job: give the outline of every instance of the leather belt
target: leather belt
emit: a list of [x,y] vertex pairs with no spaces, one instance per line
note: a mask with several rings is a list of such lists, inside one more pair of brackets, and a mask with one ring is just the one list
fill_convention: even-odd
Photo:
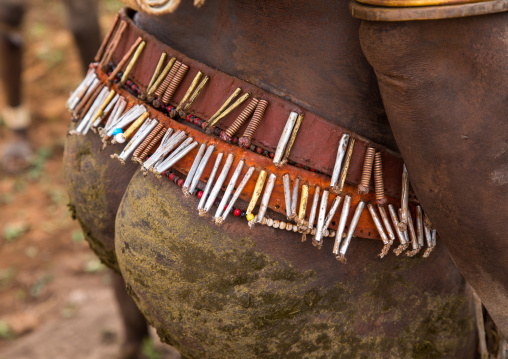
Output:
[[[140,35],[146,42],[146,46],[129,77],[141,90],[145,91],[162,52],[166,52],[169,57],[174,57],[189,66],[189,70],[174,95],[171,104],[176,105],[180,102],[196,74],[200,71],[209,76],[210,80],[201,94],[193,104],[190,113],[204,119],[210,118],[238,86],[253,97],[266,99],[269,103],[260,127],[256,131],[251,142],[271,152],[275,151],[286,120],[291,111],[304,112],[305,117],[290,155],[291,160],[319,171],[330,176],[334,167],[336,152],[342,134],[347,133],[352,135],[356,140],[354,151],[346,181],[351,184],[359,185],[366,148],[373,147],[382,153],[385,193],[389,196],[396,198],[401,196],[401,178],[403,163],[401,156],[392,151],[304,109],[292,103],[241,80],[209,67],[162,43],[136,26],[128,15],[127,11],[123,11],[121,17],[128,25],[112,58],[113,62],[118,63]],[[221,128],[227,128],[240,113],[243,108],[237,108],[217,125]]]
[[[140,36],[147,44],[129,75],[128,86],[118,86],[115,82],[108,87],[126,98],[130,104],[143,104],[149,113],[150,118],[156,118],[166,127],[170,127],[176,131],[182,130],[197,142],[215,146],[215,153],[234,154],[235,158],[232,170],[240,159],[246,162],[240,180],[250,166],[257,170],[247,183],[239,198],[248,202],[253,195],[258,171],[264,170],[277,176],[276,183],[268,204],[268,208],[278,213],[285,214],[285,197],[282,182],[283,175],[288,174],[292,181],[298,177],[300,184],[309,183],[310,190],[307,217],[311,209],[312,190],[318,185],[322,190],[329,186],[339,143],[343,134],[348,134],[355,139],[355,143],[345,184],[341,195],[351,195],[351,209],[359,203],[375,203],[376,197],[372,190],[366,194],[359,194],[357,189],[362,173],[362,169],[367,148],[374,148],[382,157],[385,192],[387,203],[399,208],[402,184],[403,162],[399,155],[356,134],[275,95],[258,88],[240,79],[228,75],[190,58],[162,43],[136,26],[131,19],[129,10],[122,10],[117,20],[125,22],[126,27],[111,58],[113,68],[118,64]],[[176,90],[169,104],[175,107],[180,103],[196,74],[200,71],[210,77],[207,85],[188,110],[188,115],[208,120],[226,100],[236,88],[240,88],[255,98],[266,100],[269,104],[259,127],[252,137],[252,144],[263,151],[274,152],[276,148],[290,112],[294,111],[305,115],[289,157],[295,163],[314,169],[312,170],[287,164],[280,167],[275,166],[271,158],[231,143],[224,142],[217,136],[206,134],[200,127],[186,123],[185,116],[170,118],[165,110],[159,110],[139,98],[147,89],[162,52],[189,66],[189,70]],[[359,237],[381,239],[376,226],[368,211],[363,211],[354,234]],[[180,173],[188,174],[198,151],[197,147],[186,156],[177,162],[172,168]],[[223,130],[227,128],[241,112],[244,106],[240,106],[219,122],[216,126]],[[91,68],[96,72],[100,81],[106,85],[109,74],[103,71],[98,64],[92,64]],[[210,160],[207,164],[201,180],[207,180],[215,161]],[[329,228],[336,229],[341,214],[338,210],[330,223]],[[416,199],[410,194],[410,212],[416,213],[415,206]],[[233,173],[231,169],[224,184],[228,183]],[[350,223],[353,217],[353,209],[346,220]],[[328,209],[334,198],[330,196],[328,203]],[[105,41],[106,46],[113,40],[110,38]]]

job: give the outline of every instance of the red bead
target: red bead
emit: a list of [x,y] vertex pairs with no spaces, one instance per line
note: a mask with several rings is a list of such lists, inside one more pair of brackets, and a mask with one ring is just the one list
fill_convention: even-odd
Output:
[[315,172],[316,170],[312,168],[310,170],[311,172]]
[[274,158],[275,154],[276,153],[270,152],[269,154],[270,158]]
[[191,118],[192,116],[193,115],[189,114],[186,119],[188,122],[191,122]]
[[185,180],[182,179],[178,180],[177,184],[180,186],[183,186],[184,182],[184,181]]
[[220,139],[221,139],[226,142],[231,142],[231,137],[228,136],[225,131],[221,131],[220,135]]
[[224,208],[224,210],[226,210],[228,206],[227,203]]
[[169,180],[173,180],[175,176],[175,174],[173,173],[171,173],[168,178]]
[[198,125],[198,121],[201,120],[197,117],[195,117],[194,121],[194,125]]
[[197,196],[200,200],[201,199],[203,195],[203,191],[199,191],[197,194]]
[[201,126],[203,129],[206,127],[207,123],[208,122],[204,121]]
[[262,154],[263,150],[261,147],[257,147],[256,150],[256,151],[258,154]]
[[234,215],[238,217],[239,215],[240,217],[241,212],[242,211],[238,208],[236,208],[233,213]]

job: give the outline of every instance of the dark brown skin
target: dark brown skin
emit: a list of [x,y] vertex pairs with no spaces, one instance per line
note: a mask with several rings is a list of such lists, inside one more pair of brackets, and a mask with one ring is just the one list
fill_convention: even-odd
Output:
[[[174,345],[187,357],[237,357],[326,356],[429,357],[467,358],[475,355],[475,333],[469,299],[462,280],[442,244],[429,260],[388,257],[383,260],[375,259],[382,243],[355,238],[349,249],[347,266],[340,265],[332,256],[330,240],[320,252],[308,243],[301,244],[295,234],[263,227],[251,231],[240,219],[230,217],[223,227],[216,227],[206,218],[196,217],[196,198],[185,200],[179,189],[164,179],[144,178],[138,173],[131,182],[117,216],[116,247],[119,264],[132,296],[164,341]],[[344,2],[319,3],[319,9],[314,2],[245,1],[208,1],[199,11],[185,1],[175,14],[159,18],[137,14],[135,20],[143,28],[188,55],[289,99],[377,142],[396,148],[384,115],[374,73],[362,55],[358,40],[358,21],[351,18]],[[463,243],[460,231],[454,211],[451,219],[438,212],[455,230],[445,230],[434,218],[436,227],[449,243]],[[399,60],[394,70],[408,68],[399,53],[389,54],[391,46],[375,45],[373,36],[369,56],[394,56]],[[450,97],[440,86],[421,89],[422,111],[435,106],[425,101],[429,96],[444,97],[449,108]],[[412,180],[416,175],[417,162],[424,156],[420,151],[419,158],[409,157],[407,161]],[[427,146],[437,146],[430,135],[425,137],[425,150],[436,156]],[[413,184],[421,197],[432,186]],[[427,160],[424,168],[435,172],[439,162]],[[419,39],[413,38],[406,46],[409,50]],[[418,66],[425,54],[413,57]],[[464,118],[456,119],[451,124],[464,124]],[[450,193],[470,188],[456,186]],[[489,63],[490,59],[484,58],[476,64]],[[426,209],[434,204],[422,201]],[[439,189],[449,189],[443,181]],[[460,91],[470,84],[463,82]],[[504,96],[489,98],[493,102]],[[405,105],[394,101],[396,107]]]
[[112,272],[112,284],[120,313],[125,331],[125,337],[124,342],[121,348],[121,352],[118,359],[137,359],[142,351],[143,339],[149,337],[148,326],[145,318],[140,312],[132,298],[126,293],[126,285],[121,275]]
[[360,22],[349,15],[347,1],[316,1],[230,0],[226,1],[208,1],[198,10],[192,5],[192,1],[183,1],[174,14],[158,17],[137,13],[134,19],[139,26],[174,48],[197,60],[226,73],[240,78],[302,106],[307,109],[391,149],[397,149],[383,109],[374,73],[363,56],[358,39],[358,30]]
[[132,175],[137,167],[132,163],[127,163],[124,167],[118,161],[110,159],[109,155],[118,151],[118,146],[111,146],[102,151],[100,138],[91,132],[86,136],[68,136],[64,153],[65,175],[69,193],[69,207],[74,217],[79,221],[86,239],[92,249],[105,264],[113,270],[113,287],[120,312],[124,325],[125,339],[118,359],[136,359],[141,351],[143,339],[148,336],[147,322],[125,290],[125,283],[119,273],[115,250],[114,234],[115,226],[115,219],[119,204]]
[[119,273],[115,252],[114,231],[116,214],[123,195],[131,178],[138,166],[129,160],[124,166],[117,160],[110,159],[110,155],[121,152],[122,145],[111,145],[102,151],[102,143],[99,136],[91,131],[85,136],[77,135],[67,137],[64,155],[65,175],[69,193],[69,207],[74,217],[79,221],[87,240],[94,251],[105,265]]
[[508,333],[508,249],[506,238],[508,211],[508,132],[506,90],[508,79],[508,41],[505,34],[508,29],[508,13],[442,21],[422,21],[406,23],[363,23],[360,31],[362,46],[367,57],[376,71],[383,100],[397,143],[406,162],[412,184],[422,204],[446,245],[457,267],[479,295],[490,314],[506,337]]

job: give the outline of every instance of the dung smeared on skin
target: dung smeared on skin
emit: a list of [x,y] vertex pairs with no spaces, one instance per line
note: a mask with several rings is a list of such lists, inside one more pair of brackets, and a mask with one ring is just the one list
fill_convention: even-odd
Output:
[[[100,151],[100,141],[94,133],[86,136],[67,136],[64,156],[65,174],[70,201],[69,206],[72,215],[80,224],[86,239],[92,249],[104,264],[118,272],[118,265],[114,245],[114,223],[117,207],[123,193],[121,189],[123,183],[116,178],[112,178],[112,166],[121,167],[122,178],[131,176],[135,169],[133,165],[122,166],[119,162],[109,159],[109,151]],[[112,187],[118,192],[111,192]],[[124,184],[123,189],[128,185]]]
[[364,282],[337,281],[324,289],[317,285],[315,271],[298,271],[287,262],[278,260],[256,250],[248,229],[233,237],[225,226],[218,228],[206,219],[197,219],[192,207],[183,206],[181,201],[186,201],[178,188],[169,183],[136,173],[121,204],[117,221],[117,256],[130,293],[163,341],[178,348],[184,357],[194,358],[213,357],[270,358],[293,357],[382,358],[387,357],[454,358],[468,348],[474,356],[472,311],[464,294],[428,294],[405,280],[392,267],[383,272],[373,271],[363,273]]

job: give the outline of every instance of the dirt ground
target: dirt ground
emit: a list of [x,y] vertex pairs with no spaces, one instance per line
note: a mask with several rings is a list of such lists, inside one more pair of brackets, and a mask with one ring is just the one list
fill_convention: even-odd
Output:
[[[123,336],[119,316],[110,286],[111,273],[103,267],[87,246],[77,222],[71,219],[67,206],[68,201],[63,176],[62,157],[69,116],[64,107],[68,94],[83,79],[72,37],[66,28],[65,8],[60,0],[32,0],[23,30],[26,47],[23,76],[24,97],[32,115],[31,139],[36,152],[36,163],[27,173],[13,178],[0,172],[0,359],[23,358],[90,358],[116,358]],[[155,340],[146,344],[144,350],[146,358],[176,358],[175,351]],[[100,2],[101,25],[104,34],[121,4],[114,0]],[[0,130],[0,145],[9,139],[9,132],[1,125]],[[0,86],[0,110],[4,104],[5,97]]]

